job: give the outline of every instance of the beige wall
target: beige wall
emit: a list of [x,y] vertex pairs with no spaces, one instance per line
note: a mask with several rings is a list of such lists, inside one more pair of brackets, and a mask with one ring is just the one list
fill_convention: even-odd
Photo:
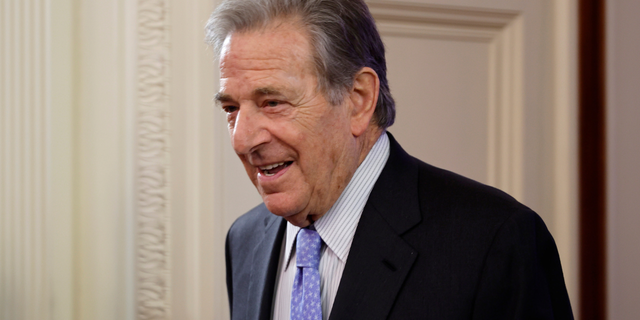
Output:
[[607,170],[608,180],[607,190],[608,204],[608,307],[609,319],[638,319],[640,315],[640,140],[640,32],[640,20],[638,15],[640,11],[640,2],[636,0],[609,0],[607,8],[607,130],[608,166]]
[[53,8],[48,0],[17,1],[0,0],[0,320],[73,319],[73,205],[73,112],[73,25],[71,0],[59,0]]
[[[203,44],[203,25],[218,0],[0,0],[0,81],[2,88],[0,119],[0,237],[0,320],[95,320],[143,318],[193,320],[227,318],[223,249],[224,235],[235,217],[260,201],[229,145],[223,118],[211,101],[217,85],[212,57]],[[640,177],[629,174],[640,160],[633,151],[633,132],[633,96],[639,70],[628,40],[616,37],[610,45],[620,56],[612,61],[612,94],[610,184],[611,209],[610,310],[616,319],[628,319],[640,286],[634,280],[634,247],[628,238],[634,235],[633,193]],[[552,19],[558,31],[552,50],[555,90],[551,105],[571,106],[558,110],[554,130],[566,130],[573,125],[574,86],[573,43],[574,1],[554,2]],[[555,235],[570,271],[575,268],[574,216],[570,214],[549,217],[556,229],[570,231]],[[546,169],[555,172],[573,172],[574,137],[569,134],[554,147],[555,167]],[[628,7],[616,10],[620,20],[610,32],[639,29]],[[573,213],[573,192],[554,192],[560,201],[552,206]],[[560,190],[573,190],[575,180],[557,178],[552,183]],[[33,67],[27,77],[12,65]],[[42,16],[40,28],[22,28]],[[612,6],[633,5],[633,1],[611,0]],[[33,303],[14,304],[10,297]],[[26,22],[4,17],[31,17]],[[576,276],[575,272],[567,276],[571,287]],[[495,6],[498,1],[484,1],[485,6]],[[468,5],[468,0],[454,2]]]

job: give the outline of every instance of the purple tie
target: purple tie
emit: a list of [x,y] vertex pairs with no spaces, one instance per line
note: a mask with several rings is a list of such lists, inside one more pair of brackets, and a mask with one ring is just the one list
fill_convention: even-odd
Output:
[[318,268],[319,264],[321,248],[321,239],[318,233],[314,230],[304,228],[299,231],[297,236],[296,251],[296,261],[297,269],[291,297],[291,320],[322,320],[322,314],[320,290],[320,277]]

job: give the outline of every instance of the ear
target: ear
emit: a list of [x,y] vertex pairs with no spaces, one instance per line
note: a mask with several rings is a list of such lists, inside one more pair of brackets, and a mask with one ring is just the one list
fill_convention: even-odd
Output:
[[378,99],[379,89],[379,79],[377,73],[372,69],[368,67],[364,67],[355,75],[353,86],[350,92],[349,98],[351,102],[351,131],[356,138],[364,133],[371,123]]

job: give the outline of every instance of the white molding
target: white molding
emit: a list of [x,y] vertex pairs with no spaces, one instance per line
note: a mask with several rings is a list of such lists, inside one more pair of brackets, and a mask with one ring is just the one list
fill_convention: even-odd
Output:
[[46,225],[50,212],[51,175],[49,135],[51,130],[50,111],[51,105],[49,96],[51,75],[49,55],[50,34],[45,23],[49,20],[48,3],[41,0],[25,2],[17,1],[3,2],[0,11],[0,320],[23,319],[50,319],[52,293],[51,283],[56,276],[47,271],[52,261],[48,253],[51,248],[51,231]]
[[366,2],[373,17],[378,21],[386,20],[410,23],[459,26],[466,26],[476,28],[499,29],[510,23],[517,13],[505,10],[491,10],[487,9],[455,6],[447,6],[428,4],[412,3],[408,2],[384,0],[368,0]]
[[[74,113],[77,107],[74,97],[74,63],[76,59],[73,43],[74,31],[74,19],[73,0],[58,0],[54,6],[47,0],[47,14],[45,20],[49,35],[48,41],[45,45],[48,49],[46,67],[48,71],[47,81],[48,91],[47,95],[50,105],[49,113],[50,128],[48,134],[50,160],[46,169],[49,175],[47,207],[50,213],[46,222],[47,229],[45,236],[48,242],[47,254],[51,304],[56,307],[51,308],[48,318],[43,315],[42,320],[66,320],[73,319],[74,309],[74,274],[75,276],[73,244],[75,240],[74,226],[75,208],[74,179],[75,163],[74,134],[77,129],[74,125]],[[44,287],[42,293],[48,294]]]
[[558,248],[564,271],[569,296],[571,300],[575,318],[580,320],[579,280],[579,276],[578,185],[578,67],[577,59],[578,35],[577,25],[578,9],[577,0],[554,1],[554,49],[553,56],[554,62],[553,86],[555,90],[553,103],[554,121],[554,136],[553,183],[554,237]]
[[169,49],[170,39],[168,1],[158,0],[138,0],[138,21],[137,28],[138,41],[137,54],[137,114],[136,129],[137,153],[136,157],[137,167],[137,184],[136,267],[137,286],[136,291],[136,319],[147,320],[171,319],[170,300],[170,238],[171,230],[169,221],[170,196],[169,191],[170,145],[169,132],[170,122],[169,103],[170,81]]
[[490,42],[496,35],[496,30],[492,29],[485,29],[471,28],[466,26],[454,25],[422,24],[414,24],[400,23],[393,21],[378,19],[377,26],[381,35],[415,37],[438,39],[467,41],[480,42]]
[[515,12],[507,11],[414,4],[392,1],[379,1],[367,1],[381,34],[385,35],[428,38],[461,41],[483,42],[488,44],[489,56],[489,66],[488,137],[487,180],[489,184],[499,188],[519,199],[523,197],[523,146],[524,142],[523,125],[524,90],[523,85],[523,42],[522,17]]
[[489,48],[489,80],[488,157],[488,183],[510,194],[516,198],[522,200],[524,184],[524,166],[523,162],[524,152],[523,114],[524,110],[523,85],[523,44],[522,19],[518,16],[501,30],[492,41]]
[[73,16],[77,18],[74,30],[74,49],[78,51],[74,64],[75,105],[74,116],[74,181],[73,262],[74,318],[78,320],[102,320],[115,319],[130,320],[134,319],[135,295],[135,239],[133,229],[135,222],[135,133],[134,129],[136,88],[135,59],[135,42],[131,37],[136,34],[135,1],[111,1],[73,0]]
[[173,319],[223,319],[228,318],[224,260],[224,242],[226,231],[221,210],[222,194],[219,190],[225,187],[218,171],[223,170],[218,151],[219,139],[228,139],[223,129],[224,136],[218,134],[220,129],[215,120],[220,113],[213,103],[213,97],[217,89],[216,70],[211,51],[204,42],[204,24],[219,1],[203,0],[171,0],[171,90],[170,94],[171,126],[171,201],[170,206],[171,230],[171,301],[171,310]]
[[[489,83],[488,152],[488,183],[501,189],[522,201],[525,196],[525,175],[524,62],[524,18],[519,12],[426,5],[393,1],[367,1],[381,33],[385,35],[487,43],[489,52]],[[548,39],[553,42],[553,50],[550,54],[553,67],[550,79],[553,83],[553,106],[545,116],[553,131],[553,140],[548,159],[543,159],[553,172],[549,181],[538,181],[551,189],[547,215],[552,217],[549,223],[557,243],[564,269],[568,290],[577,313],[578,304],[577,181],[577,102],[576,52],[577,34],[575,24],[577,13],[577,5],[575,0],[553,2],[548,8],[553,12],[553,36]]]
[[367,1],[381,35],[403,36],[481,42],[490,42],[501,29],[513,19],[515,14],[501,11],[492,11],[473,9],[469,9],[420,4],[412,4],[392,1]]

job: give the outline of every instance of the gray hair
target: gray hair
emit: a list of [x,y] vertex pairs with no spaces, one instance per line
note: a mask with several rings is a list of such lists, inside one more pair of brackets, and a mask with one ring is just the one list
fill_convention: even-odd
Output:
[[384,46],[368,8],[363,0],[225,0],[213,12],[206,25],[206,40],[214,48],[216,56],[219,57],[222,45],[228,35],[236,31],[249,31],[264,27],[277,18],[298,18],[307,29],[314,50],[313,57],[319,86],[331,105],[338,105],[342,103],[346,92],[352,87],[355,76],[363,67],[371,67],[377,74],[380,81],[379,97],[374,114],[374,120],[377,126],[384,129],[392,125],[395,119],[395,104],[391,95],[386,75],[386,66]]

